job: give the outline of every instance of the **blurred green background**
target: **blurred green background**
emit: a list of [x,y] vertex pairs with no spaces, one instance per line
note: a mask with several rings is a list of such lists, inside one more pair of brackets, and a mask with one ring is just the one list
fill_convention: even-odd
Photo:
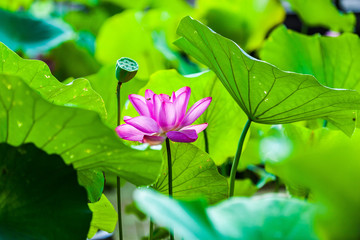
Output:
[[[299,54],[297,48],[303,54],[313,42],[303,44],[303,48],[296,42],[283,52],[277,49],[268,37],[276,37],[280,30],[272,31],[282,24],[288,29],[305,34],[335,35],[346,32],[360,33],[360,2],[356,0],[331,1],[271,0],[140,0],[136,1],[118,0],[1,0],[0,5],[0,41],[23,58],[43,60],[49,67],[53,76],[65,84],[71,83],[74,79],[83,78],[89,80],[91,87],[102,97],[107,115],[103,120],[112,130],[116,125],[115,98],[115,61],[121,57],[129,57],[137,61],[140,68],[136,78],[129,83],[122,95],[123,110],[132,113],[125,105],[128,94],[142,92],[146,86],[161,92],[171,87],[162,87],[167,80],[174,89],[192,77],[198,89],[206,81],[216,78],[211,73],[185,78],[181,75],[193,74],[206,70],[205,66],[183,52],[172,43],[177,39],[176,29],[181,19],[188,15],[202,22],[223,36],[231,39],[252,56],[266,60],[286,70],[315,75],[321,80],[321,71],[317,71],[318,64],[310,57]],[[291,125],[277,126],[265,126],[256,124],[252,126],[250,135],[238,170],[236,196],[250,196],[275,191],[288,192],[293,196],[312,200],[314,193],[326,208],[333,209],[332,216],[345,222],[347,218],[356,219],[360,204],[359,194],[352,192],[358,188],[358,151],[356,147],[359,137],[353,138],[351,147],[346,148],[347,138],[321,129],[321,121],[309,121]],[[211,136],[219,146],[225,138],[229,141],[220,151],[215,146],[211,156],[222,175],[229,176],[231,160],[235,152],[237,139],[245,122],[244,114],[237,110],[229,103],[225,109],[215,108],[215,112],[232,112],[225,121],[229,123]],[[148,234],[148,222],[134,205],[132,196],[135,186],[127,182],[123,188],[124,233],[125,239],[140,239]],[[115,178],[111,173],[105,173],[106,179],[105,193],[109,200],[116,206],[114,186]],[[339,237],[344,230],[353,231],[358,221],[350,221],[347,227],[332,226],[333,233],[323,233],[325,240],[328,235]],[[229,102],[221,85],[216,85],[214,93],[223,102]],[[292,56],[296,56],[292,63],[283,59],[286,53]],[[239,117],[238,127],[231,124],[233,117]],[[102,239],[117,239],[117,230],[113,237],[105,234]],[[198,97],[210,91],[205,87],[203,92],[199,91]],[[348,164],[339,163],[338,159],[348,159]],[[302,66],[301,62],[314,63],[313,66]],[[203,146],[204,139],[200,137],[197,146]],[[288,159],[293,159],[281,165],[276,163]],[[215,127],[221,120],[212,119]],[[157,228],[159,236],[164,233],[163,229]],[[322,226],[329,224],[325,216]],[[323,179],[332,186],[329,190]],[[354,178],[343,178],[347,173]],[[350,237],[359,236],[356,231]],[[100,113],[104,109],[94,109]],[[338,139],[334,143],[328,139]],[[311,147],[317,142],[316,149]],[[342,154],[344,147],[347,151]],[[171,71],[160,70],[176,69]],[[297,59],[300,65],[296,65]]]

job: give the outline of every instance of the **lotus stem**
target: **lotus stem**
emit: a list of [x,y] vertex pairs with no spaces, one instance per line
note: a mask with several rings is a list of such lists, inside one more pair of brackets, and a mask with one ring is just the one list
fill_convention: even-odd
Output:
[[[173,194],[172,189],[172,164],[171,155],[170,142],[169,138],[166,138],[166,147],[167,151],[168,169],[168,193],[170,198],[172,198]],[[171,229],[169,229],[170,233],[170,240],[174,240],[174,237],[172,233],[171,234]]]
[[149,236],[149,240],[152,240],[153,236],[153,222],[150,217],[150,221]]
[[[117,198],[118,216],[118,221],[119,235],[119,239],[122,240],[123,240],[122,220],[121,213],[121,180],[119,176],[117,176]],[[116,93],[117,95],[117,110],[118,114],[117,119],[117,126],[121,125],[120,124],[121,114],[120,94],[120,92],[122,83],[119,81],[117,85],[117,89]]]
[[237,149],[235,157],[231,168],[230,179],[230,188],[229,197],[231,197],[234,195],[235,179],[236,174],[240,158],[242,151],[243,146],[246,135],[250,127],[252,121],[250,120],[252,119],[248,119],[244,127],[239,140]]
[[204,134],[205,148],[205,152],[209,154],[209,149],[208,138],[207,131],[206,128],[203,132]]
[[328,122],[329,121],[325,120],[323,122],[323,128],[326,128],[328,123]]

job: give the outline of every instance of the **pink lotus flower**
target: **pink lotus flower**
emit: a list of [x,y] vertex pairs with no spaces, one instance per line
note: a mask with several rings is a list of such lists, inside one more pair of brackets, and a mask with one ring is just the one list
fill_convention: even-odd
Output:
[[186,112],[191,92],[190,87],[184,87],[173,93],[171,97],[165,94],[160,94],[158,95],[148,89],[145,92],[145,98],[139,95],[133,94],[129,95],[129,99],[132,104],[140,115],[137,117],[124,117],[125,124],[120,125],[116,129],[117,134],[123,139],[133,141],[137,141],[154,145],[161,144],[166,138],[166,137],[175,142],[194,142],[198,138],[198,134],[206,128],[208,124],[191,125],[208,107],[212,99],[211,97],[204,98],[195,103],[187,112]]

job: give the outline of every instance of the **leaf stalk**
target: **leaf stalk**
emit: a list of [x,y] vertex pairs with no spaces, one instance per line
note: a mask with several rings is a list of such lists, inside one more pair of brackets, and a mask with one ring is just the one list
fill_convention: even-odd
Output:
[[246,123],[244,127],[241,135],[239,139],[238,145],[234,160],[231,168],[230,179],[230,188],[229,197],[231,197],[234,195],[235,179],[236,174],[239,162],[241,155],[244,142],[246,135],[250,127],[252,120],[249,118]]

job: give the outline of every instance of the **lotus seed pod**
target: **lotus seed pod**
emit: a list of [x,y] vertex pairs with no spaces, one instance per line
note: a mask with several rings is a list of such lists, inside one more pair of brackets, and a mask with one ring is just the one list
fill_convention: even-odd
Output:
[[139,68],[137,62],[131,59],[126,57],[121,57],[123,58],[118,59],[116,65],[116,77],[119,82],[124,83],[130,81],[136,74]]

